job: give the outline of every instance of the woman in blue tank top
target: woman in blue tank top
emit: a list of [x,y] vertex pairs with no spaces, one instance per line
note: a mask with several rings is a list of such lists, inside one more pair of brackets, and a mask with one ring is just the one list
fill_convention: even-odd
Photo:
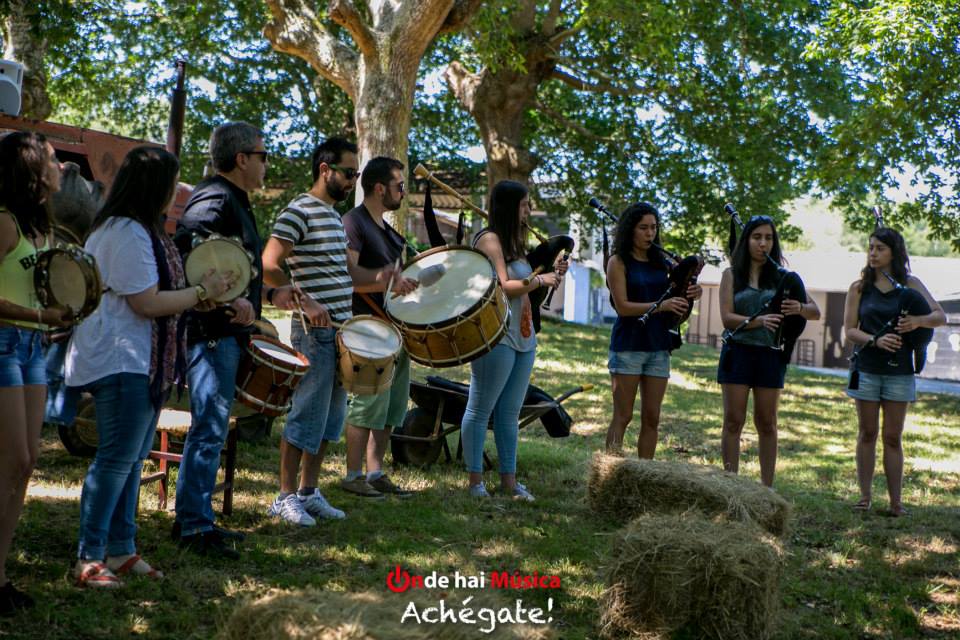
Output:
[[[786,365],[774,340],[774,333],[785,315],[798,314],[810,321],[820,318],[819,307],[808,297],[804,303],[794,300],[785,300],[781,307],[760,315],[735,334],[722,348],[718,369],[718,380],[722,388],[724,416],[721,439],[722,458],[725,470],[737,473],[739,467],[741,435],[745,420],[750,389],[754,391],[754,424],[757,430],[761,481],[765,486],[773,486],[777,454],[777,414],[780,391],[784,385]],[[722,273],[719,294],[721,319],[725,329],[733,330],[755,313],[759,312],[773,297],[779,281],[778,269],[767,258],[768,254],[776,264],[783,264],[779,239],[772,220],[769,216],[754,216],[745,225],[732,253],[731,266]],[[731,227],[731,243],[736,231]]]
[[[876,445],[880,429],[880,411],[883,410],[883,464],[888,489],[890,515],[898,517],[906,514],[901,498],[903,466],[902,436],[908,405],[916,396],[912,351],[903,348],[902,334],[923,327],[932,329],[946,323],[945,313],[920,280],[909,274],[909,261],[903,237],[893,229],[879,228],[870,236],[867,265],[859,278],[850,285],[845,304],[844,324],[846,340],[860,347],[846,394],[855,399],[859,424],[856,448],[856,463],[860,497],[853,509],[865,511],[871,507]],[[889,280],[887,275],[903,286],[919,291],[929,305],[932,312],[921,316],[906,315],[899,320],[894,331],[886,333],[877,339],[875,345],[864,347],[886,322],[898,316],[900,293]],[[858,384],[851,383],[855,375]]]
[[534,497],[516,478],[516,462],[519,425],[518,418],[528,388],[535,357],[536,335],[533,328],[531,303],[528,294],[541,286],[556,286],[567,269],[562,261],[554,273],[537,274],[525,284],[523,280],[533,273],[525,258],[524,224],[530,213],[528,189],[516,181],[500,181],[491,191],[490,224],[475,237],[474,246],[488,257],[494,266],[501,285],[510,303],[510,323],[503,338],[490,352],[472,362],[468,403],[461,425],[464,459],[469,476],[469,494],[478,498],[489,498],[483,479],[483,449],[488,425],[491,418],[498,455],[501,494],[525,501],[533,501]]
[[[621,454],[624,436],[632,417],[638,390],[641,396],[641,427],[637,442],[639,458],[652,459],[657,445],[660,411],[670,373],[670,342],[668,321],[670,314],[682,315],[689,306],[686,297],[671,297],[664,300],[644,325],[639,320],[668,289],[668,269],[661,251],[654,245],[659,245],[659,212],[649,203],[637,203],[626,209],[620,216],[614,239],[614,253],[607,266],[607,281],[618,316],[612,329],[608,367],[610,372],[613,401],[613,413],[606,437],[606,451]],[[684,293],[697,300],[702,293],[701,286],[694,284]]]

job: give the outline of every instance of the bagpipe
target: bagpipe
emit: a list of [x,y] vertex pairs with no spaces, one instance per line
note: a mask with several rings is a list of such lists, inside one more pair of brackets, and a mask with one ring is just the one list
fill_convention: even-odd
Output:
[[[886,334],[896,331],[897,323],[906,316],[919,316],[928,315],[932,310],[926,299],[919,291],[903,285],[885,271],[879,272],[887,279],[898,293],[898,309],[897,314],[887,320],[875,334],[850,357],[852,371],[848,388],[855,390],[859,388],[859,372],[857,368],[858,357],[863,350],[872,347],[876,347],[877,341]],[[892,353],[887,363],[890,367],[895,367],[899,364],[898,355],[905,349],[912,353],[912,365],[915,374],[921,372],[925,366],[927,347],[933,337],[934,329],[919,327],[911,331],[900,334],[902,342],[900,349]],[[882,215],[879,208],[875,207],[873,211],[877,229],[884,227]]]
[[[781,313],[782,303],[787,300],[795,300],[804,305],[807,301],[807,295],[804,283],[797,273],[786,269],[775,261],[769,254],[765,254],[766,259],[776,268],[779,278],[773,297],[756,312],[743,321],[732,330],[725,330],[722,335],[722,342],[727,342],[756,318],[767,313]],[[807,321],[801,314],[784,316],[774,333],[774,348],[781,352],[781,359],[784,363],[789,362],[796,342],[805,329]],[[745,226],[731,203],[724,206],[724,210],[736,224],[742,232]],[[734,246],[728,247],[732,255]]]
[[[531,275],[523,281],[528,285],[537,274],[554,272],[558,260],[566,263],[575,246],[574,238],[566,235],[544,236],[527,221],[523,225],[536,237],[540,244],[526,254],[526,259],[532,270]],[[447,194],[456,198],[467,208],[481,216],[485,220],[489,219],[488,213],[435,176],[421,163],[414,168],[414,175],[427,181],[423,212],[431,247],[446,246],[447,242],[439,231],[430,193],[431,184],[435,185]],[[549,308],[556,287],[545,288],[541,287],[529,293],[534,330],[539,333],[541,326],[540,308]],[[461,213],[457,234],[456,243],[461,244],[464,236],[463,227],[463,214]]]
[[[673,297],[684,297],[688,302],[687,310],[681,315],[671,314],[664,320],[671,338],[671,351],[682,345],[682,338],[680,334],[680,326],[691,316],[694,299],[686,295],[688,288],[697,283],[697,279],[705,263],[704,258],[698,254],[682,257],[656,243],[652,243],[653,247],[662,253],[668,270],[668,287],[646,312],[637,318],[640,325],[644,326],[666,299]],[[619,221],[617,217],[606,209],[596,198],[591,198],[588,204],[615,223]],[[604,226],[604,270],[609,259],[609,245]],[[615,307],[613,300],[611,294],[611,305]]]

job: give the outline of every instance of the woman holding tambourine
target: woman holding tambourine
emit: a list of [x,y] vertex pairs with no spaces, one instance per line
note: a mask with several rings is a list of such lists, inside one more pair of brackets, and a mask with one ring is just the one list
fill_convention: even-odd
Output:
[[901,496],[903,465],[902,436],[908,404],[916,399],[914,348],[907,344],[912,332],[930,330],[945,323],[945,313],[920,280],[909,274],[909,260],[902,235],[893,229],[880,227],[869,238],[868,260],[860,278],[851,284],[846,298],[844,320],[845,338],[856,346],[847,393],[856,403],[859,424],[856,448],[856,461],[860,498],[853,509],[865,511],[871,508],[876,442],[880,431],[880,414],[883,410],[883,464],[889,496],[889,514],[895,517],[906,515]]
[[32,599],[7,580],[4,566],[22,508],[27,485],[37,460],[47,387],[41,336],[45,326],[63,327],[69,324],[69,312],[61,308],[43,309],[35,293],[34,274],[39,253],[47,248],[51,224],[45,206],[47,199],[60,188],[60,169],[53,147],[39,134],[12,131],[0,139],[0,406],[4,412],[0,432],[0,615],[8,615],[33,605]]
[[[775,340],[775,332],[786,315],[799,315],[808,320],[817,320],[820,316],[819,308],[808,296],[805,301],[784,299],[780,308],[768,309],[776,294],[781,275],[777,267],[783,263],[779,239],[772,218],[764,215],[751,217],[744,226],[732,252],[731,266],[722,273],[719,294],[721,319],[726,331],[718,368],[718,380],[722,389],[724,414],[721,441],[721,450],[725,470],[737,473],[739,468],[741,433],[745,423],[748,398],[752,388],[754,396],[754,424],[757,429],[761,483],[771,487],[774,481],[778,444],[778,405],[780,392],[784,387],[786,364],[782,349]],[[735,239],[735,223],[731,220],[731,245]]]

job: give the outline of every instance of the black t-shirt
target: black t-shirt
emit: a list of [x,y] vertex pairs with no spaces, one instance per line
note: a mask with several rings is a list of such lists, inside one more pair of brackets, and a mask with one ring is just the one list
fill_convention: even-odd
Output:
[[[873,285],[863,291],[858,308],[859,318],[859,328],[872,336],[885,327],[885,323],[893,319],[893,327],[895,328],[900,308],[900,291],[895,289],[883,293]],[[862,348],[856,360],[856,368],[867,373],[890,375],[908,375],[914,373],[912,351],[906,348],[902,348],[896,352],[892,353],[875,346]]]
[[[381,228],[374,220],[365,206],[362,204],[345,214],[342,220],[347,237],[347,248],[359,253],[358,266],[371,269],[380,269],[386,265],[395,263],[404,246],[404,238],[384,220]],[[354,314],[377,314],[356,291],[353,295],[352,309]],[[380,292],[372,292],[365,294],[376,302],[381,310],[384,306],[384,294]]]

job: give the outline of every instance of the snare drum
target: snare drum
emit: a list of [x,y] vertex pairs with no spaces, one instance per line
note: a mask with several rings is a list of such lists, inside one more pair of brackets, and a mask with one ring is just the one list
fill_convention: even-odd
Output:
[[402,274],[405,278],[419,279],[420,272],[429,267],[442,264],[446,272],[432,286],[419,288],[407,295],[395,298],[388,296],[385,301],[385,312],[399,328],[404,340],[404,345],[411,359],[426,366],[445,367],[467,363],[492,350],[504,335],[509,311],[507,299],[501,288],[493,265],[483,253],[473,248],[461,247],[438,247],[422,253],[404,267]]
[[193,246],[184,263],[184,269],[187,281],[191,285],[200,284],[204,274],[212,268],[216,269],[219,273],[231,272],[238,278],[233,286],[218,297],[210,299],[220,303],[230,302],[246,294],[251,280],[257,276],[253,255],[247,251],[238,239],[213,234],[205,238],[195,237]]
[[343,323],[336,336],[338,380],[346,390],[358,395],[374,395],[386,391],[392,384],[396,365],[401,348],[401,335],[394,326],[385,321],[370,315],[358,315]]
[[54,248],[43,252],[38,256],[34,274],[34,286],[37,297],[43,307],[69,307],[73,312],[73,320],[78,322],[93,313],[99,304],[102,293],[102,283],[94,257],[75,244],[59,244]]
[[289,410],[294,390],[308,370],[310,363],[306,357],[278,340],[266,336],[254,335],[251,339],[239,365],[236,383],[237,401],[263,414],[270,416],[279,416]]

